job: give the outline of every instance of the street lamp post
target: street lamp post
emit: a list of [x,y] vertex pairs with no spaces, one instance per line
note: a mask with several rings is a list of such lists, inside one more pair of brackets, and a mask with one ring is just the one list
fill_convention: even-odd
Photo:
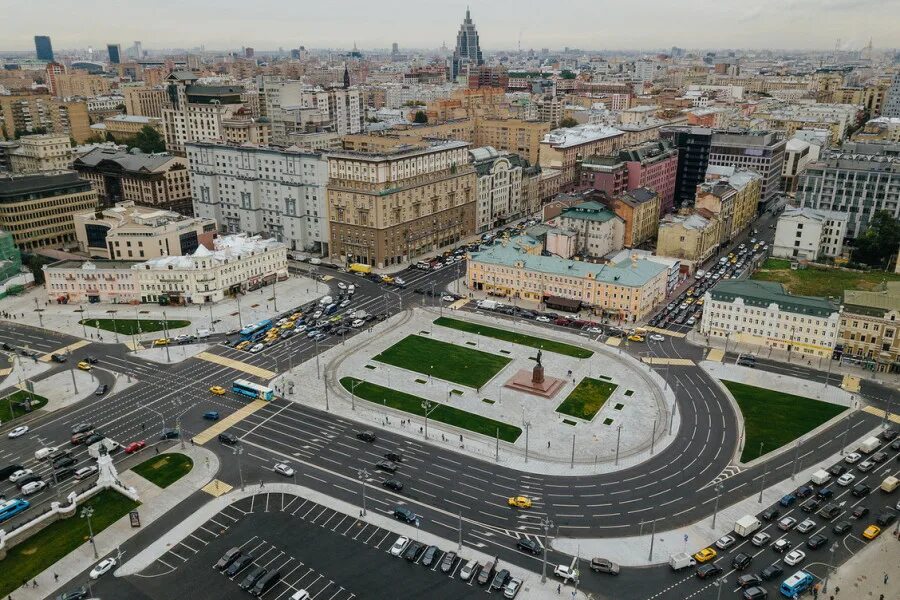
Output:
[[361,516],[365,517],[367,515],[366,504],[366,480],[369,476],[368,471],[364,469],[360,469],[356,472],[361,483],[362,493],[362,509]]
[[[759,494],[758,499],[758,503],[762,503],[762,499],[763,493],[765,486],[765,482],[768,470],[769,461],[767,461],[764,466],[763,474],[762,474]],[[763,442],[761,442],[759,456],[761,457],[763,454]]]
[[525,429],[526,438],[525,436],[525,462],[528,463],[529,439],[529,432],[531,424],[529,421],[523,421],[523,426]]
[[441,405],[438,403],[433,403],[428,400],[422,400],[421,406],[424,412],[425,423],[424,426],[424,434],[426,439],[428,439],[428,415]]
[[85,518],[87,521],[89,532],[89,539],[91,543],[95,560],[99,558],[95,541],[92,529],[91,517],[93,516],[94,512],[94,508],[91,506],[87,506],[82,509],[81,514],[81,518]]
[[165,347],[166,349],[167,362],[171,362],[170,354],[169,341],[169,335],[167,327],[167,320],[166,313],[167,312],[163,311],[163,320],[164,332],[166,339]]
[[617,439],[616,446],[615,461],[614,463],[617,467],[619,458],[619,452],[621,433],[623,427],[621,424],[617,426]]
[[359,382],[359,380],[354,380],[351,384],[351,409],[355,411],[355,388],[356,386]]
[[244,491],[245,487],[243,478],[241,460],[241,456],[243,453],[243,449],[242,445],[232,449],[237,459],[239,475],[241,490]]
[[548,546],[548,536],[549,530],[555,525],[545,515],[541,520],[540,525],[543,529],[544,537],[543,549],[542,566],[541,582],[546,583],[547,550]]
[[723,483],[718,483],[715,487],[716,494],[716,498],[714,512],[712,522],[712,528],[715,529],[716,520],[721,493],[724,488]]
[[838,545],[836,541],[829,547],[830,556],[829,563],[826,568],[826,574],[825,579],[823,583],[823,593],[827,593],[830,575],[833,570],[834,558],[834,552]]
[[847,428],[845,429],[843,437],[840,452],[841,456],[845,455],[848,436],[850,432],[851,423],[850,418],[850,414],[845,419],[847,424]]
[[800,443],[799,439],[796,444],[795,451],[795,455],[792,467],[791,479],[794,480],[795,476],[798,466],[799,459]]

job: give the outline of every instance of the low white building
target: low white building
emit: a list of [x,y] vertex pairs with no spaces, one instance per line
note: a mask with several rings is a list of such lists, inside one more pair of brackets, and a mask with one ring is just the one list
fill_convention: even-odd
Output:
[[778,220],[772,251],[774,257],[814,261],[824,257],[834,258],[843,254],[843,245],[847,232],[848,215],[845,213],[807,208],[787,208]]
[[790,295],[780,283],[750,280],[730,280],[720,282],[705,294],[704,308],[699,332],[712,338],[724,339],[726,343],[758,346],[762,350],[768,348],[783,351],[799,353],[813,357],[830,357],[838,339],[841,307],[824,298]]

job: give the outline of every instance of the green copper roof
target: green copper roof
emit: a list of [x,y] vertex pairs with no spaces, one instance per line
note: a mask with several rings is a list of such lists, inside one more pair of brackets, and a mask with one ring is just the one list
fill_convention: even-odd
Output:
[[782,284],[774,282],[749,280],[728,280],[718,283],[710,292],[712,299],[721,302],[732,302],[737,298],[742,298],[746,305],[764,308],[774,303],[783,311],[820,317],[827,317],[833,313],[838,312],[839,308],[827,299],[818,297],[792,295],[786,292]]

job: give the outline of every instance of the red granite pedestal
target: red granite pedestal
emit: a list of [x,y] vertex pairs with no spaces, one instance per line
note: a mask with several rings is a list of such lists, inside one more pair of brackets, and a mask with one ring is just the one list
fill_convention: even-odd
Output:
[[541,381],[537,382],[532,371],[527,369],[521,369],[504,384],[505,387],[518,391],[546,398],[551,398],[565,385],[565,380],[544,375],[541,368]]

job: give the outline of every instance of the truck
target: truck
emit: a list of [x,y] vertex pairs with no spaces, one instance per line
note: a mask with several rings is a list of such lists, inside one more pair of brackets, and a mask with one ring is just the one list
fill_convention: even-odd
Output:
[[831,478],[830,474],[826,470],[820,469],[813,473],[811,477],[812,482],[817,485],[822,485],[828,482]]
[[669,558],[669,564],[673,571],[678,571],[682,569],[692,567],[696,565],[696,560],[689,554],[683,552],[670,555]]
[[882,491],[886,493],[890,493],[897,489],[898,486],[900,486],[900,479],[894,476],[887,476],[883,481],[880,487]]
[[366,275],[372,273],[372,266],[361,263],[351,263],[348,268],[349,271],[353,273],[360,273]]
[[737,534],[745,538],[749,536],[759,529],[762,525],[761,521],[752,515],[745,515],[736,521],[734,529]]
[[479,308],[487,310],[495,310],[503,305],[497,301],[491,300],[483,300],[477,303],[477,305]]
[[858,449],[861,452],[865,454],[870,454],[879,448],[881,444],[880,440],[877,437],[873,436],[864,440],[860,445]]
[[117,451],[121,448],[120,444],[108,438],[104,438],[88,447],[87,451],[90,457],[95,460],[99,459],[101,446],[106,448],[108,454],[111,454]]

